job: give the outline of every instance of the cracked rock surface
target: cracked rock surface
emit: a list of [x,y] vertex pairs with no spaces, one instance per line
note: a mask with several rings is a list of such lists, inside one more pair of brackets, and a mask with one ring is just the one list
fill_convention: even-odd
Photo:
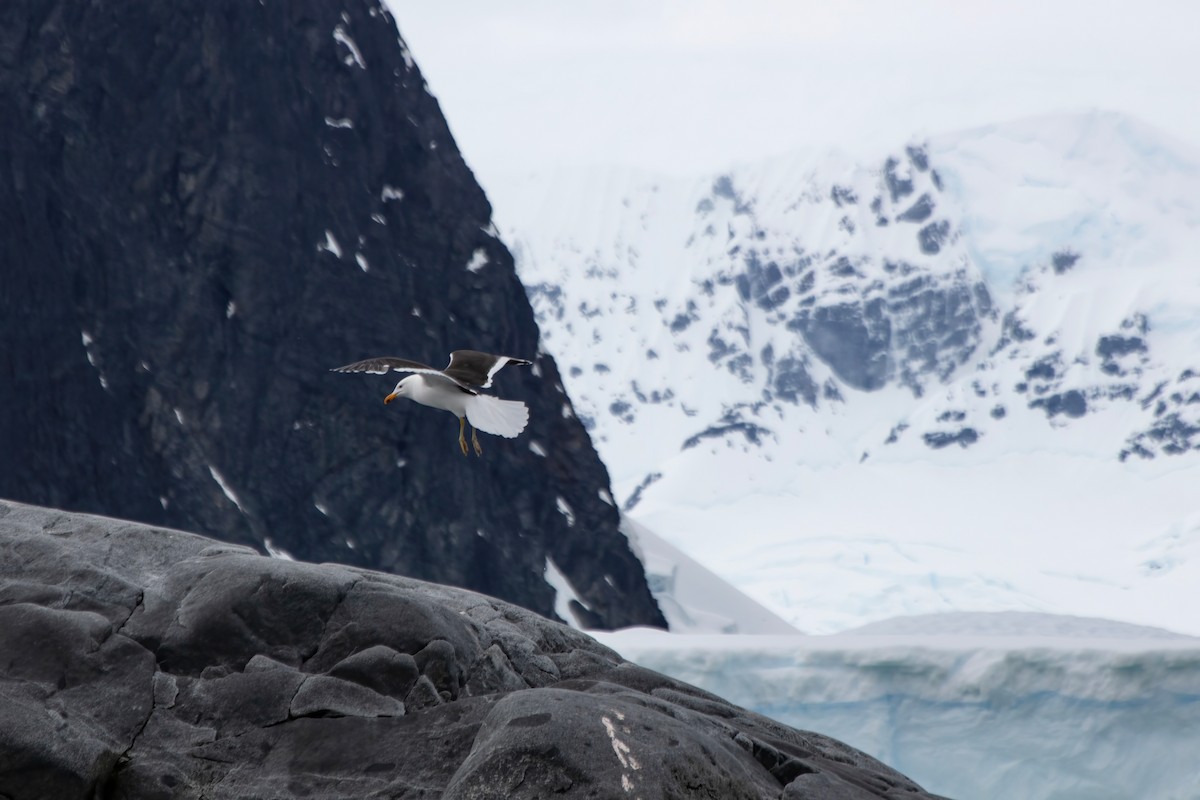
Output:
[[267,558],[246,548],[172,530],[0,501],[0,797],[22,800],[86,798],[587,798],[930,798],[903,775],[833,739],[785,727],[685,684],[629,663],[584,634],[507,603],[468,591],[341,565],[317,565]]

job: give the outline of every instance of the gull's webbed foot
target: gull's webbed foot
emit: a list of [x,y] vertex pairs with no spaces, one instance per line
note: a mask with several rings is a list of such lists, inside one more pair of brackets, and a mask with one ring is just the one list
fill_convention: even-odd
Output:
[[460,418],[460,429],[458,441],[461,451],[464,456],[468,455],[468,447],[464,432],[465,424],[465,419]]
[[482,456],[482,448],[478,439],[476,430],[472,427],[472,444],[475,452],[477,456]]

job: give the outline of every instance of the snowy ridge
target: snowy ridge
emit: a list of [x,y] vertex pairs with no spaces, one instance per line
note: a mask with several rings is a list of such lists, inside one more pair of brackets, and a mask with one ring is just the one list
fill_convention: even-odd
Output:
[[812,152],[692,180],[600,168],[522,178],[495,195],[498,220],[539,317],[544,347],[563,363],[568,391],[611,471],[618,499],[630,516],[802,630],[827,633],[891,616],[962,610],[1019,610],[1100,616],[1200,633],[1178,597],[1194,597],[1200,575],[1200,324],[1200,153],[1124,116],[1094,113],[1041,118],[932,138],[866,160]]
[[621,525],[639,559],[645,567],[649,587],[673,632],[690,635],[710,633],[795,636],[801,633],[784,620],[740,591],[663,539],[626,516]]

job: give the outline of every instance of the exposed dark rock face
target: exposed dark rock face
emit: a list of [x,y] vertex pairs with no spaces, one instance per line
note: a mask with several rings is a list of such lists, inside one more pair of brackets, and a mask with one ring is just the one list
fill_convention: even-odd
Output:
[[1031,408],[1042,408],[1049,418],[1060,414],[1064,414],[1069,417],[1076,418],[1080,417],[1087,413],[1087,402],[1083,394],[1078,390],[1071,390],[1066,392],[1032,400],[1029,404]]
[[1193,450],[1200,450],[1200,426],[1192,423],[1185,419],[1178,413],[1171,413],[1160,416],[1146,431],[1130,438],[1128,451],[1121,452],[1122,461],[1131,452],[1144,457],[1153,457],[1154,451],[1147,446],[1151,444],[1166,455],[1178,455]]
[[1142,356],[1148,352],[1148,347],[1144,338],[1140,336],[1131,336],[1112,335],[1100,337],[1095,348],[1095,352],[1102,360],[1102,370],[1107,374],[1121,376],[1127,374],[1127,366],[1122,363],[1125,356],[1133,355]]
[[900,163],[896,158],[889,158],[884,164],[884,177],[892,202],[896,203],[902,198],[912,194],[914,190],[913,181],[909,178],[900,176],[897,169]]
[[920,230],[918,235],[920,247],[923,252],[929,255],[938,254],[950,235],[950,227],[948,221],[942,220],[927,225]]
[[1079,254],[1068,250],[1063,250],[1053,254],[1051,260],[1052,266],[1056,274],[1062,274],[1072,269],[1079,259]]
[[917,223],[923,222],[932,216],[934,209],[934,203],[931,195],[927,193],[922,195],[911,207],[897,216],[897,221]]
[[927,446],[933,449],[940,449],[953,444],[957,444],[961,447],[965,448],[978,441],[979,435],[977,431],[970,427],[965,427],[953,432],[937,431],[923,433],[923,439]]
[[791,326],[803,333],[806,342],[818,356],[832,367],[839,378],[854,388],[866,390],[881,389],[890,377],[894,366],[890,356],[892,332],[891,318],[885,313],[886,305],[882,299],[874,298],[870,302],[824,306],[818,307],[810,313],[804,308]]
[[482,595],[367,570],[275,560],[195,535],[0,501],[0,795],[16,800],[197,800],[201,798],[590,798],[603,797],[824,798],[930,798],[905,777],[838,741],[785,727],[685,684],[626,662],[584,634]]
[[[508,252],[492,233],[491,213],[389,15],[377,2],[350,2],[98,4],[74,0],[15,0],[0,5],[0,381],[0,496],[200,531],[262,548],[266,542],[306,560],[350,563],[477,589],[552,615],[553,591],[542,577],[549,556],[591,609],[578,611],[593,625],[664,624],[607,497],[608,476],[562,389],[554,360],[538,353],[539,332]],[[328,368],[373,355],[401,355],[441,365],[448,351],[465,346],[538,359],[533,368],[499,375],[498,390],[531,406],[531,425],[519,440],[486,439],[483,459],[461,457],[454,418],[409,404],[384,408],[388,379],[330,374]]]
[[[921,396],[929,383],[944,382],[976,353],[997,313],[983,280],[965,261],[955,270],[935,269],[932,264],[886,260],[879,266],[873,253],[830,251],[813,254],[796,245],[791,263],[767,259],[773,247],[749,241],[737,254],[744,270],[734,277],[740,300],[766,312],[766,320],[801,335],[808,350],[832,369],[839,380],[856,390],[875,391],[895,381]],[[923,224],[937,212],[936,190],[929,172],[928,156],[922,148],[909,147],[905,161],[892,157],[883,164],[881,193],[871,205],[876,214],[893,213],[896,222]],[[935,219],[917,230],[916,237],[922,252],[931,256],[955,241],[957,233],[948,219]],[[815,405],[815,392],[774,392],[782,400]],[[710,357],[732,359],[741,355],[736,343]],[[846,249],[857,248],[854,226],[844,227],[849,235]],[[831,198],[840,208],[847,198],[835,185]],[[799,362],[803,348],[778,355]],[[787,231],[770,231],[780,240],[788,240]],[[769,226],[755,220],[754,235]],[[923,190],[915,201],[908,199],[919,187]]]

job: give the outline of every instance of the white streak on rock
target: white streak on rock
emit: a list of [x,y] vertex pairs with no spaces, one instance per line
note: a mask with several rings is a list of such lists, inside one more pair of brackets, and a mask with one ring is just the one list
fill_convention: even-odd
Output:
[[342,249],[331,231],[327,229],[325,232],[326,241],[318,245],[318,251],[328,251],[335,255],[338,259],[342,259]]
[[220,473],[213,467],[209,465],[209,470],[211,475],[214,480],[220,487],[228,499],[241,511],[245,511],[241,504],[239,499]]
[[264,540],[264,546],[270,556],[273,558],[290,561],[295,561],[294,557],[285,551],[274,546],[271,540],[268,538]]
[[547,583],[553,587],[555,591],[554,609],[559,618],[576,628],[580,628],[580,620],[576,617],[572,608],[572,602],[576,603],[589,611],[590,607],[578,594],[568,578],[564,575],[551,558],[547,557],[544,569],[544,577]]
[[466,266],[467,271],[478,273],[483,267],[489,263],[488,257],[483,248],[477,248],[474,252],[470,261]]
[[[601,721],[609,737],[614,752],[623,769],[635,771],[640,769],[640,763],[632,753],[629,745],[618,736],[617,726],[609,716],[601,716]],[[636,787],[629,772],[627,771],[622,774],[621,782],[622,788],[626,794],[633,794]],[[613,711],[619,721],[624,721],[624,714]],[[629,733],[628,727],[622,727],[622,732]]]
[[81,331],[81,340],[85,348],[85,354],[90,365],[96,369],[99,382],[103,389],[108,389],[108,384],[106,379],[99,367],[96,359],[91,349],[94,340],[90,334],[85,331]]
[[348,35],[342,25],[338,25],[334,30],[333,35],[333,39],[346,47],[349,53],[342,61],[348,65],[355,65],[362,69],[366,69],[366,65],[361,53],[353,39]]
[[556,506],[560,514],[564,516],[569,527],[573,527],[575,523],[575,516],[572,508],[562,496],[556,496]]

